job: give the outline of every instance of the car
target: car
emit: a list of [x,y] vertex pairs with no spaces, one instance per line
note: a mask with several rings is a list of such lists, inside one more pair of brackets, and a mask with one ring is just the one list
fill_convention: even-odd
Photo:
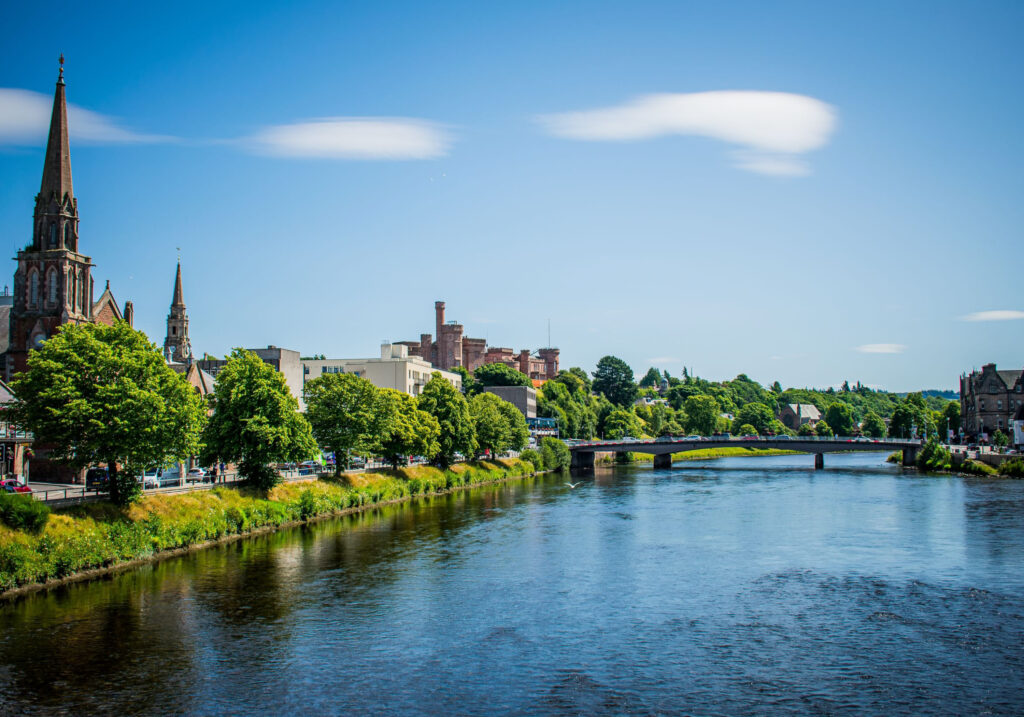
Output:
[[0,481],[0,490],[9,493],[32,493],[32,489],[26,485],[14,479],[4,479]]
[[723,440],[730,440],[733,438],[732,437],[731,433],[727,432],[722,432],[724,433],[716,434],[715,438]]
[[85,483],[87,489],[101,489],[106,488],[109,483],[109,474],[107,468],[94,467],[88,469],[86,473]]
[[698,435],[691,435],[684,438],[682,439],[685,441],[698,441],[703,440],[703,437]]
[[674,442],[676,439],[672,436],[667,435],[665,436],[661,436],[655,439],[655,442]]
[[366,467],[366,459],[360,456],[352,456],[349,460],[348,467],[357,469]]
[[190,483],[201,482],[205,482],[207,473],[203,468],[196,467],[189,470],[186,475],[186,482]]
[[159,487],[159,478],[154,475],[149,475],[148,473],[137,477],[138,482],[142,485],[143,489],[155,489]]
[[774,440],[782,440],[786,441],[793,440],[792,436],[790,436],[786,434],[779,434],[774,436],[773,437]]
[[752,434],[747,434],[740,437],[740,440],[749,441],[754,441],[759,440],[759,436]]

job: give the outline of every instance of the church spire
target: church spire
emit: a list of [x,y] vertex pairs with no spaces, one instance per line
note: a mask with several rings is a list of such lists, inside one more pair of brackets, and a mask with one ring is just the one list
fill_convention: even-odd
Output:
[[172,302],[172,307],[180,306],[184,308],[181,271],[180,259],[178,263]]
[[189,364],[193,359],[192,350],[188,331],[189,321],[183,299],[181,265],[179,257],[176,274],[173,296],[167,320],[167,330],[164,343],[164,351],[167,358],[175,362]]
[[48,139],[40,195],[44,202],[55,196],[58,204],[63,204],[66,196],[73,201],[73,196],[65,89],[63,74],[64,58],[61,54],[59,76],[57,81]]

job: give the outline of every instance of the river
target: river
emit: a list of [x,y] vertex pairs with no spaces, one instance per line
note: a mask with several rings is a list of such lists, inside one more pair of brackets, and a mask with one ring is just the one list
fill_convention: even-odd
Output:
[[353,711],[395,714],[1021,714],[1024,705],[1024,482],[921,476],[884,463],[884,454],[826,455],[826,471],[811,471],[812,456],[724,459],[657,470],[644,465],[601,468],[572,490],[560,475],[482,488],[238,541],[88,583],[66,586],[0,606],[0,713],[233,714],[327,714]]

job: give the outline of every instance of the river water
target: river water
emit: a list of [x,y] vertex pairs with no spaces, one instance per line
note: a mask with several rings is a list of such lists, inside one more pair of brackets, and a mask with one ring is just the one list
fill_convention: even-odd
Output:
[[881,454],[826,455],[826,471],[812,471],[812,456],[726,459],[659,470],[644,466],[603,468],[572,490],[559,475],[469,491],[232,543],[93,582],[69,586],[0,606],[0,713],[228,714],[373,712],[380,714],[1021,714],[1024,706],[1024,482],[917,476],[885,463]]

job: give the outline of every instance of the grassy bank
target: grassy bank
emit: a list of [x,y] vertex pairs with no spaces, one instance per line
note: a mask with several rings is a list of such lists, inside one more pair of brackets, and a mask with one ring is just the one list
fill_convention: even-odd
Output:
[[447,471],[425,466],[282,484],[263,495],[247,488],[222,488],[178,494],[151,495],[123,510],[107,502],[87,503],[54,512],[35,531],[31,525],[0,525],[0,592],[61,579],[94,570],[103,569],[216,540],[421,495],[434,494],[462,486],[475,485],[535,473],[531,463],[513,459],[454,465]]
[[[798,452],[784,449],[768,448],[761,449],[737,446],[722,447],[703,449],[674,453],[672,457],[673,462],[682,461],[693,461],[714,459],[726,457],[750,457],[788,455],[798,454]],[[652,462],[654,457],[650,454],[636,453],[629,453],[629,458],[627,462]],[[609,456],[600,461],[604,463],[615,463],[615,456]]]

